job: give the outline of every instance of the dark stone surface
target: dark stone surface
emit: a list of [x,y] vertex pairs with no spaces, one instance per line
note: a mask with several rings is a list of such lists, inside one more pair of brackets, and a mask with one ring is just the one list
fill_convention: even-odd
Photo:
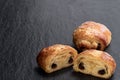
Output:
[[51,74],[47,74],[39,68],[38,67],[36,63],[36,57],[41,49],[44,47],[57,43],[68,44],[72,46],[74,46],[72,42],[72,34],[73,30],[83,22],[88,20],[92,20],[105,24],[112,32],[112,41],[110,45],[106,50],[108,52],[113,56],[116,61],[117,65],[117,66],[116,70],[114,74],[109,80],[120,80],[120,51],[119,47],[120,43],[120,36],[119,38],[120,32],[120,0],[0,0],[0,80],[104,80],[90,76],[74,72],[72,69],[72,67],[60,70]]

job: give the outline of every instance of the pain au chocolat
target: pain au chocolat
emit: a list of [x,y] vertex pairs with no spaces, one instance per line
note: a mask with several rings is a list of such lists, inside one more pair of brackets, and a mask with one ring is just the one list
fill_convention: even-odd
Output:
[[87,21],[83,23],[82,23],[78,28],[74,30],[73,35],[73,41],[76,46],[78,49],[79,50],[83,50],[81,51],[88,49],[92,49],[103,50],[110,44],[111,40],[111,35],[112,35],[110,30],[104,25],[103,24],[92,21]]
[[116,68],[116,63],[112,56],[106,52],[98,50],[90,49],[92,50],[86,50],[77,55],[77,56],[74,61],[73,68],[76,72],[80,72],[86,74],[98,77],[107,79],[111,77],[114,72]]
[[37,58],[37,62],[39,66],[40,67],[47,73],[51,73],[55,71],[59,70],[63,68],[68,67],[72,65],[73,65],[73,60],[77,55],[77,51],[73,48],[71,46],[59,44],[55,44],[55,45],[50,46],[42,49],[38,55]]

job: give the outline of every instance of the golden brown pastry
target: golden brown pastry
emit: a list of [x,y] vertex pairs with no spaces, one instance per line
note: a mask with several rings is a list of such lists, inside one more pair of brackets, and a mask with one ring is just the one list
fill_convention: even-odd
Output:
[[110,44],[111,40],[111,35],[112,35],[110,30],[104,25],[93,21],[89,21],[85,22],[79,26],[75,31],[74,29],[73,36],[73,41],[76,46],[78,49],[78,50],[82,50],[91,49],[103,50]]
[[50,73],[61,69],[72,65],[73,63],[73,58],[77,56],[77,51],[73,48],[67,45],[57,44],[50,46],[41,50],[37,57],[37,62],[40,68],[41,67],[45,72]]
[[91,75],[102,78],[106,78],[106,79],[111,77],[114,72],[116,67],[116,63],[114,59],[112,58],[113,57],[106,52],[97,50],[90,49],[92,50],[86,50],[82,52],[75,58],[73,68],[76,72],[80,72],[82,73]]

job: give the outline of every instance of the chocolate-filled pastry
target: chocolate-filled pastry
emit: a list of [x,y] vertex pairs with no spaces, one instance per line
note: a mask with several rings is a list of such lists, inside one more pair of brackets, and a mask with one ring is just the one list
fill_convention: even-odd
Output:
[[84,51],[82,50],[91,49],[103,50],[110,44],[111,40],[111,35],[112,35],[110,30],[104,25],[93,21],[88,21],[86,22],[85,22],[79,26],[75,31],[74,29],[73,36],[73,41],[76,46],[78,49],[79,50]]
[[86,50],[77,55],[77,56],[74,61],[73,68],[76,72],[80,72],[86,74],[98,77],[107,79],[111,77],[114,72],[116,68],[116,63],[112,56],[107,53],[107,52],[96,50],[90,49],[92,50]]
[[47,73],[49,73],[59,70],[63,68],[68,67],[72,65],[73,65],[73,60],[77,55],[77,51],[73,48],[67,45],[57,44],[50,46],[42,49],[38,55],[37,58],[37,62],[39,66],[40,67]]

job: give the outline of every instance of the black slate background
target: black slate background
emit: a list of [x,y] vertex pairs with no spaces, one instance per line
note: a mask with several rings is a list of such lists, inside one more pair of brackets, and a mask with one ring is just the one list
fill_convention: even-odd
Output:
[[102,80],[104,79],[97,78],[90,76],[74,72],[71,67],[55,72],[51,74],[47,74],[37,66],[36,61],[36,57],[41,49],[48,46],[56,43],[67,44],[73,46],[75,45],[72,42],[72,34],[73,30],[83,22],[86,21],[91,20],[105,24],[111,31],[112,33],[112,41],[110,45],[106,50],[108,52],[113,56],[116,61],[117,65],[117,66],[116,70],[114,74],[109,80],[120,80],[120,51],[119,47],[120,43],[120,36],[119,38],[120,32],[120,0],[0,0],[0,80]]

